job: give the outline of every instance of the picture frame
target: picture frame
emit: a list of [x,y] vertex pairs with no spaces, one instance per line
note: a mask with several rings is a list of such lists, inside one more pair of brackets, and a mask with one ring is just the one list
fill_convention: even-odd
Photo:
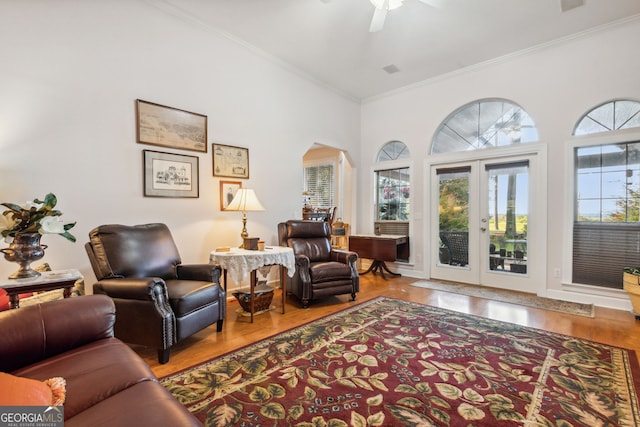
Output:
[[192,112],[137,99],[136,104],[136,137],[138,143],[173,148],[207,153],[207,128],[208,120],[207,116]]
[[168,153],[149,150],[143,150],[144,197],[199,198],[199,158],[195,156]]
[[242,182],[238,181],[220,181],[220,210],[225,211],[227,207],[231,202],[236,193],[242,186]]
[[225,177],[243,179],[249,179],[249,152],[248,148],[232,146],[214,143],[212,145],[213,177]]

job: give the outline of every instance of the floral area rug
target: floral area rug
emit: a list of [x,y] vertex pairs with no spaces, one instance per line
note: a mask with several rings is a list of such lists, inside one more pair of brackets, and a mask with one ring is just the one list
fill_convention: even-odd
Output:
[[639,368],[635,352],[580,339],[405,301],[380,297],[269,338],[187,370],[161,379],[161,383],[194,414],[208,426],[396,426],[610,426],[640,426],[640,409],[637,397]]
[[498,301],[555,311],[588,317],[594,317],[595,310],[593,304],[578,303],[542,297],[531,294],[482,286],[440,282],[422,280],[409,284],[412,286],[450,292]]

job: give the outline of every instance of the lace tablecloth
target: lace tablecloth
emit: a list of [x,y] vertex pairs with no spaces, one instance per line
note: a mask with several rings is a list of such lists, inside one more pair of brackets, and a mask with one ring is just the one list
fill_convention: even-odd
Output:
[[278,246],[267,246],[264,251],[248,250],[236,248],[232,248],[229,252],[219,252],[213,251],[210,255],[210,262],[219,265],[222,269],[227,270],[232,280],[238,284],[246,280],[251,272],[265,266],[280,265],[286,267],[288,276],[293,277],[295,270],[295,257],[291,248]]

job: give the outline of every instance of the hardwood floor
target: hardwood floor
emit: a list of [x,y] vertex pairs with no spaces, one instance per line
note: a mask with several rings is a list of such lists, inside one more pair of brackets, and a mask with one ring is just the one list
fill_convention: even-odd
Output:
[[254,324],[249,323],[247,319],[236,314],[239,304],[233,298],[229,299],[227,315],[222,332],[216,333],[214,325],[185,340],[172,348],[170,362],[161,366],[157,361],[155,350],[137,346],[132,348],[143,357],[158,377],[166,376],[286,330],[303,324],[361,302],[380,296],[392,297],[436,306],[461,312],[555,332],[634,350],[640,355],[640,324],[630,312],[596,307],[595,318],[590,318],[498,302],[456,294],[414,287],[408,284],[419,279],[400,277],[384,281],[380,276],[368,274],[361,277],[361,289],[355,302],[349,301],[350,295],[333,297],[313,302],[309,309],[302,309],[297,299],[292,296],[287,298],[285,315],[280,312],[280,292],[276,290],[273,302],[279,307],[275,310],[255,316]]

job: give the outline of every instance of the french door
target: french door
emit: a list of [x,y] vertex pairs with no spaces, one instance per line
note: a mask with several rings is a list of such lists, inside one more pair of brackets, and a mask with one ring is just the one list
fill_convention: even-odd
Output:
[[545,222],[539,220],[544,213],[543,204],[535,203],[541,196],[536,155],[519,156],[432,165],[430,178],[432,199],[431,208],[431,277],[465,283],[482,285],[534,293],[544,289],[544,248]]

